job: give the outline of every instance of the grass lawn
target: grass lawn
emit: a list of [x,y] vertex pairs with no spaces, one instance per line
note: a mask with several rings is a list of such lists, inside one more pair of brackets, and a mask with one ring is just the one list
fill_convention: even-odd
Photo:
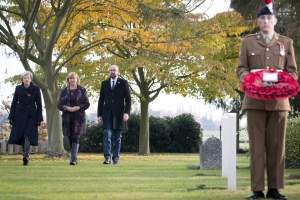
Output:
[[[138,200],[149,199],[174,199],[235,200],[244,199],[250,192],[250,186],[249,158],[244,154],[239,154],[237,158],[237,188],[234,192],[227,189],[227,178],[221,176],[221,170],[198,170],[194,169],[199,165],[199,154],[151,154],[151,156],[140,156],[136,154],[122,153],[120,158],[119,165],[102,165],[103,159],[102,154],[85,154],[79,153],[79,164],[75,166],[70,166],[68,159],[52,158],[46,158],[41,154],[31,154],[30,162],[29,166],[22,166],[22,155],[0,155],[0,200],[20,199],[24,200],[31,199],[47,199],[51,200],[70,199],[134,199]],[[300,192],[299,188],[300,184],[300,179],[289,179],[290,175],[300,173],[300,169],[287,169],[285,173],[286,181],[286,188],[280,191],[285,195],[287,195],[289,200],[299,199]]]

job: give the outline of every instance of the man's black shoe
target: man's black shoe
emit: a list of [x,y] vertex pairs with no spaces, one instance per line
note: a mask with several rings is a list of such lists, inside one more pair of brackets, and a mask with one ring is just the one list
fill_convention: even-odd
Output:
[[111,160],[106,160],[102,163],[105,164],[111,164]]
[[287,200],[287,197],[283,195],[280,194],[277,189],[269,189],[267,192],[266,198],[267,196],[267,198],[278,199]]
[[255,192],[256,191],[252,192],[249,196],[246,197],[247,200],[255,199],[264,198],[264,193],[261,191],[257,191]]

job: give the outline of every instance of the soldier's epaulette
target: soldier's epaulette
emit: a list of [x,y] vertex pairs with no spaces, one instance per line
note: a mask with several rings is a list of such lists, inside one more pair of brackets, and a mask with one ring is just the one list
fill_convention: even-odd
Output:
[[278,36],[286,39],[290,40],[292,39],[286,36],[278,34],[280,35]]
[[254,36],[255,38],[258,33],[254,33],[256,34],[249,34],[244,37],[244,38],[253,37]]

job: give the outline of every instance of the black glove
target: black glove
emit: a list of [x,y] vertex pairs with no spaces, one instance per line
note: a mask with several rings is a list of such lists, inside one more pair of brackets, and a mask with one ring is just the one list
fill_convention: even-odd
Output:
[[10,125],[13,126],[14,124],[14,120],[9,120]]
[[40,126],[41,122],[39,120],[37,123],[37,126]]

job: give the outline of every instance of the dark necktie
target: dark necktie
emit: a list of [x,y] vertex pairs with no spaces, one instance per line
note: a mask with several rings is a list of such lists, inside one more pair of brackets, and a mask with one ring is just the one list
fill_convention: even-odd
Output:
[[115,85],[115,81],[112,81],[112,91],[114,89]]

